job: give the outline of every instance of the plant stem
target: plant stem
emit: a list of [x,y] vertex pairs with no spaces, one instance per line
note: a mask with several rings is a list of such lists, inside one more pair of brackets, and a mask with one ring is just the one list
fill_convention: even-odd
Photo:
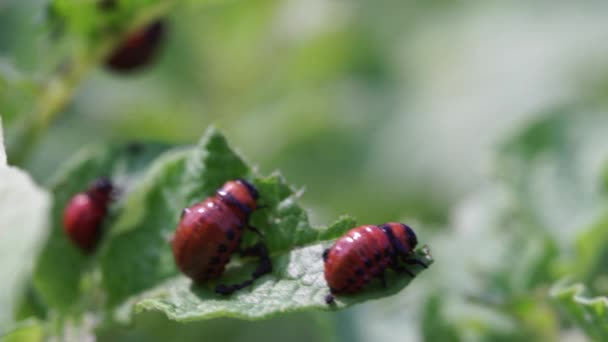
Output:
[[65,107],[71,99],[81,81],[95,63],[90,58],[80,57],[68,67],[58,71],[48,82],[45,86],[37,102],[29,115],[23,121],[19,122],[16,128],[16,133],[8,143],[8,153],[9,163],[20,167],[27,160],[36,144],[44,134],[51,124],[63,111]]
[[69,63],[59,68],[44,87],[30,114],[20,122],[16,123],[15,131],[10,140],[6,142],[7,146],[7,157],[10,164],[21,167],[27,161],[36,145],[50,127],[52,123],[64,110],[73,97],[78,87],[89,72],[97,65],[101,63],[113,47],[117,45],[128,32],[167,13],[178,2],[174,0],[165,0],[139,12],[130,22],[125,25],[126,29],[120,34],[109,34],[98,42],[94,44],[84,44],[90,48],[81,49],[70,58],[66,59]]

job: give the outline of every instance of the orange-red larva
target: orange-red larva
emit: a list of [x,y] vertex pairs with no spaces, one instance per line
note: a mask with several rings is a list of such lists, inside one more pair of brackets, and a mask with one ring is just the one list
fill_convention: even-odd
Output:
[[358,292],[373,278],[380,278],[384,284],[384,273],[387,268],[407,273],[411,276],[415,275],[401,264],[401,260],[407,264],[416,264],[426,267],[424,263],[414,258],[412,254],[417,242],[417,237],[411,228],[403,224],[395,222],[391,222],[381,225],[365,225],[353,228],[337,239],[333,246],[323,253],[324,265],[325,265],[324,274],[331,293],[325,298],[328,304],[333,302],[335,294],[352,294]]
[[239,251],[244,255],[256,255],[260,257],[260,264],[250,279],[242,283],[234,285],[219,285],[215,288],[217,293],[227,295],[252,284],[255,279],[272,271],[272,266],[264,244],[259,244],[248,250],[241,251],[240,246],[243,232],[247,228],[258,231],[248,224],[250,215],[257,207],[258,192],[253,185],[243,179],[238,179],[227,182],[212,196],[183,210],[182,215],[174,236],[172,244],[174,258],[177,265],[181,271],[196,282],[201,283],[215,279],[221,276],[233,253]]

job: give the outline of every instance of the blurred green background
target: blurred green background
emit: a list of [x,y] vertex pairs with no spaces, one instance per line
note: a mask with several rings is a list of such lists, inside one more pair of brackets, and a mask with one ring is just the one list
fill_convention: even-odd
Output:
[[[86,143],[118,141],[158,141],[191,145],[210,124],[216,125],[251,163],[265,173],[279,169],[290,182],[306,189],[303,200],[315,223],[325,223],[346,212],[366,224],[404,219],[417,229],[419,240],[434,247],[436,266],[398,295],[333,314],[304,313],[255,323],[225,320],[179,325],[154,314],[141,316],[135,329],[99,331],[99,340],[200,340],[202,336],[221,341],[309,341],[522,340],[533,337],[542,340],[585,340],[584,335],[573,329],[535,292],[552,284],[567,267],[553,262],[573,254],[575,236],[595,221],[603,203],[601,179],[608,135],[605,103],[608,85],[608,3],[600,1],[573,2],[565,1],[491,1],[316,0],[182,1],[167,15],[168,34],[157,59],[146,69],[124,76],[99,66],[89,71],[21,164],[39,184],[47,183],[54,170]],[[46,0],[0,0],[0,110],[9,144],[35,106],[50,74],[57,69],[67,49],[49,38],[52,30],[46,23]],[[536,269],[513,262],[527,249],[512,249],[511,242],[522,247],[521,240],[539,242],[526,250],[541,255]],[[510,273],[519,266],[521,280]],[[535,233],[521,232],[532,224]],[[606,286],[595,289],[601,295]]]

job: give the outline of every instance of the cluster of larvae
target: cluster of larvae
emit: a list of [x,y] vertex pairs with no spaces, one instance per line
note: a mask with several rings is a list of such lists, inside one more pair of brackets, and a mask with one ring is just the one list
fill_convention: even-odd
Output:
[[[177,266],[186,275],[199,284],[220,278],[234,253],[238,253],[242,256],[256,256],[259,260],[258,266],[252,273],[250,278],[240,283],[227,285],[221,284],[216,286],[215,291],[222,295],[228,295],[253,284],[256,279],[272,272],[272,263],[259,230],[249,224],[249,218],[258,207],[259,194],[255,187],[244,179],[227,181],[214,195],[183,210],[172,241],[173,254]],[[331,247],[323,252],[324,273],[330,292],[326,297],[326,303],[334,303],[334,295],[344,295],[358,293],[372,278],[377,278],[386,286],[384,275],[387,269],[415,276],[406,266],[411,265],[427,266],[414,257],[413,251],[417,244],[417,239],[413,229],[401,223],[391,222],[380,225],[365,225],[353,228],[340,237]],[[86,191],[74,195],[64,210],[64,232],[83,252],[91,253],[101,238],[102,224],[116,189],[108,178],[102,178],[93,182]],[[260,242],[249,248],[241,249],[242,236],[247,229],[259,235]]]

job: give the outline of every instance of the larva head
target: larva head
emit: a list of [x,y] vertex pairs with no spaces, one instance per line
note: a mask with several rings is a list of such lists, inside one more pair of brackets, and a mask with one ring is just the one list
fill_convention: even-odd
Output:
[[259,197],[257,190],[252,184],[242,179],[236,179],[238,180],[227,181],[216,193],[226,200],[228,204],[236,207],[245,213],[248,214],[252,212],[258,207],[256,202]]
[[243,179],[237,179],[236,182],[244,186],[247,190],[253,199],[257,201],[258,198],[259,200],[259,194],[256,188],[249,182]]
[[[386,233],[386,228],[390,228],[394,237],[405,250],[400,252],[412,253],[418,242],[416,235],[412,229],[408,226],[404,224],[396,222],[390,222],[381,226],[385,228]],[[396,247],[398,250],[399,248],[397,245]]]
[[89,187],[88,192],[87,190],[88,195],[92,197],[96,201],[105,202],[109,200],[114,189],[114,187],[110,179],[105,177],[103,177],[95,180]]

